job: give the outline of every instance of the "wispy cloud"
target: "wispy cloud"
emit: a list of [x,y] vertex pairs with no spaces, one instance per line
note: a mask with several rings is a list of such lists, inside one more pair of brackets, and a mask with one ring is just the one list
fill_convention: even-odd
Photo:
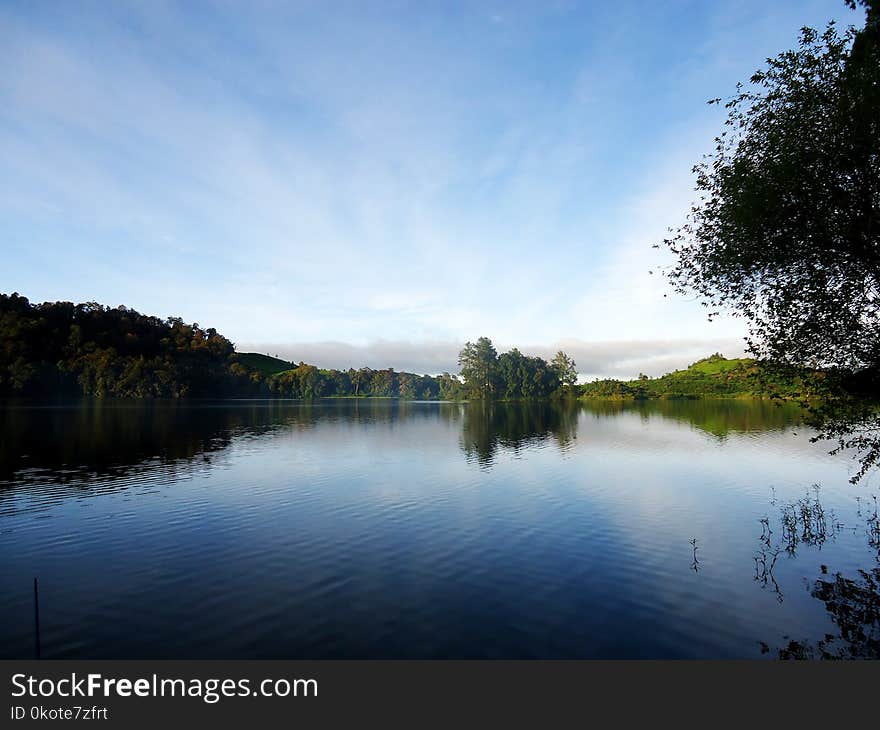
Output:
[[[355,365],[375,342],[456,343],[485,334],[505,343],[713,340],[741,336],[740,322],[707,325],[700,305],[669,296],[661,280],[646,273],[664,262],[650,246],[680,217],[690,199],[690,165],[707,148],[719,119],[702,104],[746,76],[771,51],[790,45],[800,24],[825,20],[828,4],[785,0],[768,16],[765,2],[750,0],[736,9],[689,3],[511,3],[449,12],[429,4],[119,3],[6,3],[0,9],[0,213],[5,252],[0,288],[38,299],[98,300],[212,325],[239,342],[347,342]],[[399,366],[419,370],[454,368],[454,353],[421,358],[401,353]]]

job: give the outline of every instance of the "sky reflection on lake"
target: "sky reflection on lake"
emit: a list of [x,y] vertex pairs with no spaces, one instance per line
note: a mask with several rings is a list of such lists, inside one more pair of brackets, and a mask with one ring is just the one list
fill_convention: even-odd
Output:
[[[318,402],[82,403],[48,408],[6,403],[0,413],[0,583],[0,657],[33,655],[32,579],[40,576],[43,657],[102,657],[764,657],[792,651],[832,654],[853,641],[819,646],[826,634],[839,635],[833,595],[871,603],[871,570],[877,567],[876,522],[871,521],[875,483],[848,484],[853,462],[845,455],[830,457],[826,446],[811,443],[794,407],[736,401],[494,405],[343,400]],[[799,539],[806,527],[791,515],[810,514],[820,504],[826,533],[821,541]]]

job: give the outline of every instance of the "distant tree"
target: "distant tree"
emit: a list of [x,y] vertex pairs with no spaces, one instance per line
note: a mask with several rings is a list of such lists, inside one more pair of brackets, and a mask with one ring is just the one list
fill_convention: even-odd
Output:
[[370,384],[371,394],[374,396],[388,397],[398,395],[398,382],[397,375],[393,369],[388,369],[378,370],[373,372]]
[[447,372],[445,372],[437,378],[440,398],[446,400],[459,400],[465,397],[464,389],[464,385],[458,377]]
[[354,371],[352,378],[355,387],[354,394],[355,396],[368,395],[372,382],[373,370],[367,366]]
[[497,373],[500,390],[500,394],[507,398],[523,398],[523,380],[527,377],[525,357],[516,347],[509,351],[502,354],[498,359]]
[[542,358],[533,356],[525,357],[525,376],[523,380],[523,396],[527,398],[547,398],[560,388],[561,382],[556,371]]
[[352,370],[346,371],[339,371],[333,370],[333,378],[335,382],[334,387],[334,394],[343,396],[353,394],[353,385],[351,379]]
[[466,388],[472,396],[482,398],[490,398],[496,390],[497,360],[497,353],[490,339],[481,336],[475,343],[467,342],[459,354],[460,371]]
[[401,372],[397,376],[397,385],[399,398],[411,399],[417,397],[417,392],[419,384],[419,377],[410,373]]
[[542,358],[523,355],[518,349],[514,348],[498,357],[497,375],[498,393],[506,398],[546,398],[559,388],[560,382],[557,371]]
[[578,375],[575,361],[560,349],[556,354],[550,364],[560,380],[564,385],[573,386],[577,383],[577,379]]
[[440,379],[426,374],[420,377],[416,386],[416,397],[425,400],[437,399],[441,396],[440,389]]

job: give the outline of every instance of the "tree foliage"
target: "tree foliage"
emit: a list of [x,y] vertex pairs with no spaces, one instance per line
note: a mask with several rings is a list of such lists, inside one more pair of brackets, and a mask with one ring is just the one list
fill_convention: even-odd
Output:
[[75,304],[68,302],[33,304],[19,294],[0,295],[0,395],[46,396],[73,395],[138,398],[229,397],[267,397],[314,398],[326,396],[384,396],[420,399],[461,396],[459,381],[447,374],[441,377],[367,368],[345,371],[327,370],[305,363],[273,373],[271,364],[290,365],[283,361],[251,353],[235,354],[233,343],[213,329],[185,323],[179,318],[160,319],[123,307],[111,308],[95,303]]
[[723,105],[728,112],[724,130],[715,140],[715,151],[694,167],[698,197],[686,221],[664,242],[677,257],[667,276],[680,293],[696,293],[713,316],[726,310],[749,321],[749,349],[770,367],[818,367],[827,371],[825,401],[812,411],[819,438],[836,440],[839,450],[857,448],[863,461],[855,480],[880,461],[880,422],[876,407],[880,368],[880,0],[848,0],[847,5],[866,9],[865,26],[841,31],[831,22],[823,32],[803,27],[798,47],[770,59]]
[[95,303],[48,302],[36,305],[18,294],[0,295],[0,396],[76,396],[140,398],[231,397],[267,397],[309,399],[327,397],[386,397],[422,400],[480,398],[543,398],[555,394],[561,385],[556,369],[541,358],[525,356],[514,350],[499,357],[488,337],[466,345],[461,355],[461,377],[445,372],[440,375],[420,375],[388,368],[324,369],[301,361],[298,365],[257,353],[236,353],[232,342],[213,329],[185,323],[181,318],[161,318],[145,315],[126,307],[112,308]]
[[[543,358],[525,355],[515,348],[499,356],[490,339],[481,336],[475,343],[466,343],[459,356],[464,391],[472,398],[487,399],[530,399],[545,398],[558,394],[564,382],[558,366],[547,362]],[[573,369],[575,362],[560,350],[553,362],[564,362]]]
[[560,350],[556,354],[550,364],[560,381],[565,385],[570,387],[576,385],[578,376],[575,361],[564,352]]
[[460,372],[468,392],[472,397],[487,398],[494,396],[498,385],[497,378],[497,370],[498,366],[497,353],[491,341],[485,337],[480,337],[475,343],[467,342],[459,354],[459,360]]
[[174,397],[218,395],[249,390],[253,382],[247,369],[231,369],[234,349],[232,343],[212,328],[203,329],[197,324],[187,324],[178,318],[161,319],[144,315],[125,307],[109,308],[93,302],[80,304],[61,302],[33,305],[25,297],[0,295],[0,392],[29,395],[81,393],[94,396],[137,397]]
[[802,365],[859,369],[880,364],[880,47],[880,11],[876,2],[869,1],[866,27],[839,32],[832,22],[823,33],[804,27],[798,48],[775,56],[724,104],[728,113],[725,130],[716,139],[715,151],[694,168],[699,197],[686,222],[666,243],[678,258],[668,275],[680,291],[698,293],[713,315],[725,308],[749,319],[752,351],[768,359]]

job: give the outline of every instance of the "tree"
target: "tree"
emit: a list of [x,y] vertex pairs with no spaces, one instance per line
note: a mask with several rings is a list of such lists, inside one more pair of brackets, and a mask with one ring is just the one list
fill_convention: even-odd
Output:
[[505,398],[518,398],[523,397],[523,380],[526,375],[526,359],[516,347],[502,354],[498,359],[497,373],[501,392]]
[[461,369],[461,375],[469,392],[475,397],[488,398],[492,396],[496,389],[497,361],[497,353],[490,339],[481,336],[476,343],[467,342],[459,354],[459,365]]
[[463,396],[463,385],[457,376],[445,372],[436,378],[438,385],[439,397],[445,400],[460,400]]
[[397,376],[393,369],[374,370],[369,384],[371,395],[376,396],[388,397],[397,395]]
[[577,383],[577,379],[578,375],[575,361],[560,349],[555,355],[550,364],[552,368],[556,373],[559,379],[564,385],[573,386]]
[[356,371],[351,376],[352,381],[355,386],[354,396],[358,396],[367,393],[370,387],[373,375],[373,370],[368,367],[363,367]]
[[[696,293],[713,317],[725,309],[748,320],[750,349],[758,357],[788,365],[822,367],[833,371],[880,371],[880,0],[847,0],[848,6],[866,8],[865,27],[839,32],[831,22],[822,34],[811,28],[802,29],[798,48],[773,57],[725,102],[726,128],[715,140],[715,151],[694,167],[698,196],[684,224],[664,242],[677,258],[667,275],[679,293]],[[851,430],[880,425],[869,413],[838,409],[821,416],[826,432],[844,444]]]
[[716,140],[715,153],[694,168],[700,197],[685,223],[666,243],[678,258],[668,275],[681,292],[696,292],[715,315],[723,307],[747,318],[751,329],[750,347],[759,355],[798,364],[859,368],[880,365],[880,61],[880,2],[861,0],[868,11],[865,28],[839,33],[832,22],[822,34],[804,27],[798,49],[776,56],[727,102],[726,130]]

